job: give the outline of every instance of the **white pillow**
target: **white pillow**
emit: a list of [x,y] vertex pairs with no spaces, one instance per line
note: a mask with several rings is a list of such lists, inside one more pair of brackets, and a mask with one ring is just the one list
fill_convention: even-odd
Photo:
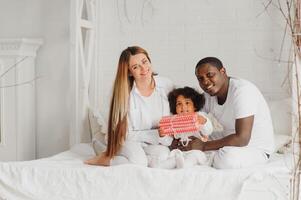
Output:
[[106,131],[106,123],[104,119],[100,113],[95,110],[89,109],[89,121],[92,138],[92,146],[96,155],[97,155],[102,152],[105,151],[106,147],[107,135],[105,129]]
[[272,119],[274,130],[275,134],[282,134],[291,136],[292,128],[292,118],[291,103],[291,99],[287,98],[285,99],[269,101],[268,103],[270,108]]

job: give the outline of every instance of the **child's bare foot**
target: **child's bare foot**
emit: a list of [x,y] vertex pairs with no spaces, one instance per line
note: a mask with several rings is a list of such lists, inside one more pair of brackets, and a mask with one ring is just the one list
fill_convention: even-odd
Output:
[[85,164],[94,165],[109,166],[110,164],[110,158],[104,155],[104,153],[101,154],[85,161],[84,162]]

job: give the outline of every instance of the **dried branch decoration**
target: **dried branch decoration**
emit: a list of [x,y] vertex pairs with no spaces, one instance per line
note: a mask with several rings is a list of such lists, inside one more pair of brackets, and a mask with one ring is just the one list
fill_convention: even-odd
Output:
[[281,45],[280,54],[279,60],[281,60],[281,56],[283,52],[284,38],[289,35],[292,44],[290,56],[287,58],[288,68],[292,81],[291,82],[292,95],[293,99],[292,102],[293,106],[296,110],[293,114],[293,123],[292,141],[293,165],[291,182],[290,189],[290,199],[295,200],[299,200],[300,196],[300,179],[301,161],[300,156],[301,148],[301,90],[300,88],[301,84],[300,80],[301,72],[301,0],[287,0],[283,1],[277,0],[269,0],[263,4],[264,8],[262,12],[259,15],[263,14],[264,12],[268,12],[268,8],[272,6],[277,9],[278,9],[285,21],[285,27]]

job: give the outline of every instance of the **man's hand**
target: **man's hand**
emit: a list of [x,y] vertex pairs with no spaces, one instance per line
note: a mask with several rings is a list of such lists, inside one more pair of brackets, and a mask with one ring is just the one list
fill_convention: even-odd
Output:
[[[193,137],[192,142],[191,140],[187,146],[185,146],[179,145],[178,148],[179,149],[183,151],[195,150],[199,150],[203,151],[204,150],[205,142],[202,142],[200,139],[194,138]],[[180,142],[179,144],[181,144]]]
[[199,150],[204,151],[205,144],[206,143],[201,140],[196,138],[197,139],[195,139],[190,142],[191,144],[191,149],[195,150]]
[[173,139],[173,140],[170,146],[169,147],[170,150],[177,149],[178,149],[178,148],[181,143],[179,139]]

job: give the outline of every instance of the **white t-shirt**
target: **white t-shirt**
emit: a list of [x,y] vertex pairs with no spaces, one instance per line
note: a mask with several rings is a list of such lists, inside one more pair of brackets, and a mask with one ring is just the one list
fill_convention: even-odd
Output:
[[253,126],[249,143],[247,146],[256,148],[260,149],[269,154],[271,154],[274,150],[274,144],[273,129],[270,111],[266,102],[263,96],[259,90],[255,85],[248,81],[241,79],[231,77],[229,83],[228,93],[226,101],[222,106],[218,104],[216,96],[211,96],[205,93],[205,102],[204,111],[213,114],[219,122],[223,125],[224,129],[223,134],[222,132],[223,137],[235,133],[235,120],[238,119],[243,118],[254,115],[254,119]]
[[[126,140],[141,142],[152,144],[164,143],[165,137],[161,138],[159,136],[157,128],[158,128],[159,121],[162,117],[170,114],[170,111],[167,94],[175,87],[170,80],[166,78],[155,76],[155,88],[152,94],[148,97],[142,96],[136,87],[135,82],[130,94],[130,108],[128,116],[128,131]],[[170,142],[169,139],[165,142]]]

